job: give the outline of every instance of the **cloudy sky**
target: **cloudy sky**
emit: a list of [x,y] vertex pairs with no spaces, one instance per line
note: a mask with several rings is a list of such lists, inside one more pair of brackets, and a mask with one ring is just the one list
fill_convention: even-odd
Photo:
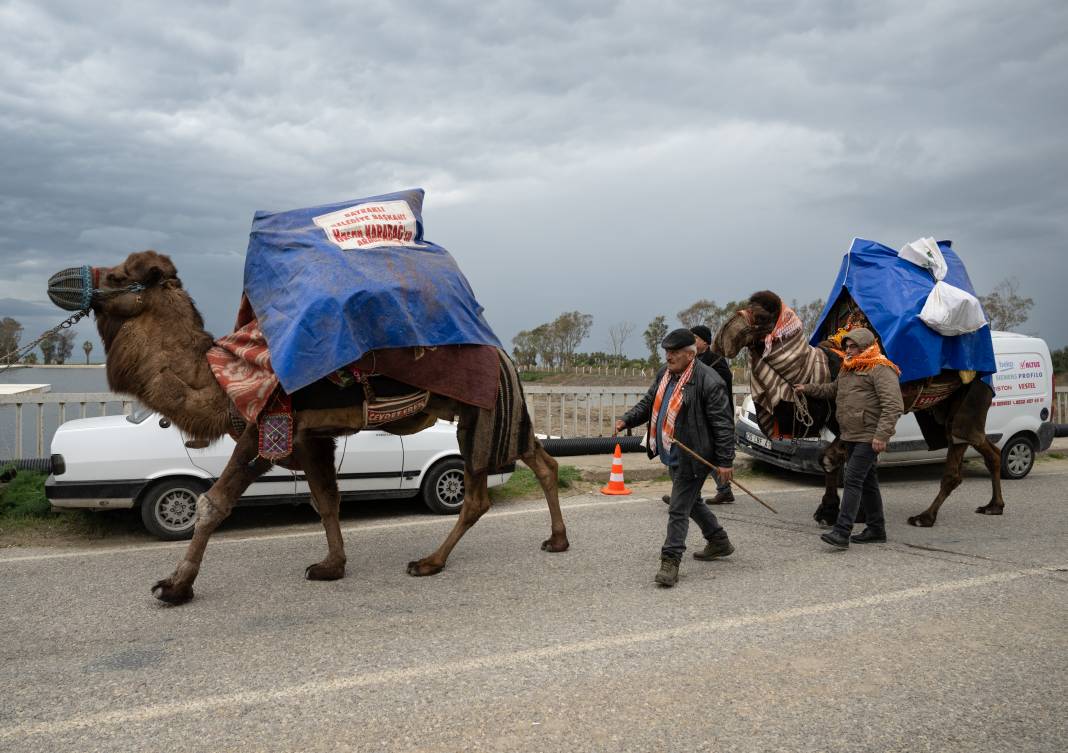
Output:
[[[114,265],[131,251],[152,247],[170,254],[216,336],[231,330],[241,289],[244,252],[253,211],[305,207],[417,186],[425,188],[425,235],[454,254],[502,341],[571,309],[594,315],[594,327],[582,350],[609,350],[609,326],[626,320],[637,325],[626,350],[642,354],[641,331],[656,314],[673,315],[699,298],[738,299],[761,287],[804,301],[826,295],[854,235],[898,247],[922,235],[952,239],[981,295],[1009,277],[1037,304],[1024,330],[1039,333],[1055,348],[1067,345],[1068,69],[1068,5],[1058,2],[963,0],[923,2],[546,2],[272,2],[94,3],[4,0],[0,2],[0,314],[23,322],[25,342],[64,317],[44,295],[48,275],[68,265]],[[96,336],[84,322],[77,341]]]

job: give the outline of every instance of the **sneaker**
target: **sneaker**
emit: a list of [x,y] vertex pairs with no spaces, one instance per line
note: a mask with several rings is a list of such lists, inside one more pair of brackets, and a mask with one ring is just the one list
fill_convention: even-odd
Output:
[[670,505],[671,500],[671,496],[669,495],[662,495],[662,503]]
[[706,561],[729,556],[736,550],[726,536],[722,538],[709,540],[704,548],[700,551],[694,552],[693,557],[699,560]]
[[665,587],[672,587],[677,583],[679,570],[680,561],[667,557],[661,557],[660,569],[655,576],[654,580],[658,584]]
[[821,534],[820,539],[824,542],[836,548],[844,550],[849,548],[849,538],[843,534],[835,530],[831,530],[831,531]]
[[705,503],[709,505],[715,505],[730,504],[734,503],[735,499],[732,491],[728,490],[728,491],[719,492],[713,497],[705,499]]
[[851,542],[860,543],[885,543],[887,538],[884,530],[878,530],[867,526],[861,533],[850,536]]

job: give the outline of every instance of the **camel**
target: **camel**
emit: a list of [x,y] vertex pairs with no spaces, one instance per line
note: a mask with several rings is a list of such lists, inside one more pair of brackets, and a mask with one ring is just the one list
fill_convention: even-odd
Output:
[[[949,448],[938,494],[926,510],[907,519],[910,525],[929,528],[935,524],[940,507],[955,488],[962,483],[961,468],[964,455],[970,445],[981,454],[991,478],[992,494],[990,502],[975,509],[976,514],[1002,515],[1004,507],[1000,479],[1001,455],[985,434],[986,417],[993,398],[992,390],[976,378],[965,385],[957,372],[944,372],[939,377],[937,403],[924,399],[922,409],[917,409],[919,395],[933,380],[920,380],[901,383],[905,412],[915,412],[929,449]],[[758,291],[749,298],[748,305],[736,311],[718,330],[710,347],[715,352],[731,359],[747,347],[754,379],[758,373],[778,384],[787,386],[807,380],[801,372],[806,359],[795,359],[778,367],[764,368],[765,340],[776,326],[783,309],[782,298],[770,291]],[[837,434],[833,408],[824,401],[808,400],[813,420],[809,426],[797,425],[797,406],[791,402],[782,402],[774,412],[765,409],[766,421],[762,422],[765,433],[801,437],[816,436],[824,424]],[[845,460],[845,449],[838,436],[821,455],[820,462],[825,472],[825,492],[813,517],[820,525],[831,526],[836,521],[839,509],[838,477]],[[825,365],[820,371],[830,379],[838,370],[841,355],[826,339],[817,347],[795,343],[809,352],[809,358],[824,359]],[[875,331],[854,304],[850,311],[852,326],[865,326]],[[803,338],[803,332],[797,331],[792,337]]]
[[[191,446],[205,446],[231,429],[231,400],[216,380],[205,355],[214,342],[169,257],[151,250],[132,254],[116,267],[92,269],[91,276],[99,285],[84,285],[83,299],[93,313],[105,349],[107,378],[111,390],[134,396],[145,405],[161,413],[190,438]],[[334,580],[344,577],[346,558],[339,520],[340,500],[334,463],[335,439],[364,429],[364,412],[357,406],[297,409],[298,390],[294,395],[292,455],[277,464],[305,473],[326,533],[327,557],[304,570],[308,580]],[[236,439],[236,447],[219,479],[198,500],[194,535],[173,573],[154,585],[151,592],[161,601],[177,606],[193,598],[193,584],[199,572],[209,537],[228,516],[247,486],[273,465],[259,454],[257,422],[250,420]],[[458,519],[440,547],[424,558],[407,563],[407,572],[413,576],[426,576],[441,572],[453,547],[491,506],[486,477],[494,468],[474,469],[461,441],[465,464],[465,496]],[[557,493],[558,465],[535,438],[524,405],[521,416],[511,417],[528,431],[519,458],[533,471],[546,498],[550,516],[550,536],[540,547],[547,552],[562,552],[570,548]],[[458,431],[477,420],[480,408],[432,393],[423,411],[398,422],[375,427],[398,434],[412,434],[439,419],[458,420]]]

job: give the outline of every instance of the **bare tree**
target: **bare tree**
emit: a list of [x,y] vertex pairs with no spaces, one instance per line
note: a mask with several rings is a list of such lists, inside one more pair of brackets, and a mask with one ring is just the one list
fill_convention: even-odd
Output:
[[617,361],[622,361],[623,347],[626,340],[633,333],[636,328],[635,324],[631,322],[618,322],[610,327],[609,332],[612,348],[612,354]]
[[86,361],[87,366],[90,361],[90,354],[93,348],[93,345],[91,341],[85,340],[82,345],[82,348],[85,353]]
[[650,322],[643,334],[644,341],[650,353],[649,363],[654,368],[658,368],[661,364],[659,352],[660,344],[668,330],[665,315],[659,315]]
[[1019,281],[1015,278],[1008,278],[1002,280],[989,295],[978,297],[988,321],[991,330],[1011,331],[1028,320],[1030,311],[1034,304],[1033,299],[1021,297],[1018,293]]
[[826,303],[820,298],[804,304],[798,304],[797,299],[793,299],[790,305],[802,322],[804,331],[810,335]]

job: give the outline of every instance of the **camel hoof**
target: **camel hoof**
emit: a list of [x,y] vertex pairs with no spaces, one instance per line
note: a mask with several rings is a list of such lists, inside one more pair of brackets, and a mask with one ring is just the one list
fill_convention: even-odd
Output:
[[328,581],[342,579],[345,573],[345,568],[344,564],[338,566],[321,563],[317,563],[307,567],[305,573],[305,578],[309,580]]
[[152,589],[152,594],[159,600],[172,605],[180,605],[189,601],[193,598],[194,594],[192,587],[188,585],[176,587],[171,578],[156,582]]
[[975,512],[979,514],[988,515],[1002,515],[1003,511],[1004,505],[997,505],[991,502],[990,504],[976,508]]
[[563,552],[569,550],[569,542],[565,535],[558,537],[554,535],[541,543],[541,549],[544,551],[556,553],[557,552]]
[[920,527],[932,527],[935,523],[935,518],[928,513],[924,513],[916,516],[910,516],[907,521],[909,525]]
[[433,575],[438,573],[443,569],[444,565],[437,565],[431,564],[426,559],[422,560],[409,562],[407,566],[407,574],[414,577],[423,577]]

